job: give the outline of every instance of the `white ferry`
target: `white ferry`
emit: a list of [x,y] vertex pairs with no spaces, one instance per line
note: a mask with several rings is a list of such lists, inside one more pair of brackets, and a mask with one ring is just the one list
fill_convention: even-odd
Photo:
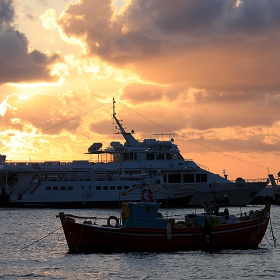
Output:
[[[227,179],[226,175],[222,176],[210,172],[206,169],[201,167],[193,161],[184,159],[172,137],[168,142],[154,139],[135,140],[134,131],[127,132],[116,115],[114,98],[113,100],[113,118],[116,123],[116,127],[125,140],[123,144],[119,142],[111,142],[109,147],[103,150],[103,143],[93,143],[88,149],[88,154],[95,155],[96,161],[83,160],[68,162],[53,161],[43,162],[17,162],[7,161],[5,155],[0,155],[0,184],[2,201],[5,197],[9,197],[9,206],[14,207],[76,208],[85,207],[118,207],[121,202],[136,201],[155,201],[160,202],[162,206],[175,207],[183,207],[193,205],[202,205],[204,201],[213,199],[213,192],[218,199],[226,201],[228,205],[247,205],[268,184],[268,179],[264,179],[249,181],[238,178],[234,182]],[[120,195],[126,190],[133,188],[141,183],[145,186],[141,189],[135,188],[135,191],[128,192],[126,196]]]

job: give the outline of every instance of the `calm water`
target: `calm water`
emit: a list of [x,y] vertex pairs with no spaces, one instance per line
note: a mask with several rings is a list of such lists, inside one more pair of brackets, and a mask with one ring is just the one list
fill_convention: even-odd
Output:
[[[280,245],[275,247],[270,231],[270,224],[266,235],[258,250],[226,250],[214,253],[208,253],[201,251],[196,251],[169,253],[143,253],[109,254],[68,254],[68,249],[59,221],[55,216],[62,210],[48,209],[0,209],[1,224],[0,229],[1,242],[0,249],[0,279],[124,279],[243,279],[265,279],[280,278]],[[272,206],[271,216],[273,232],[277,242],[280,243],[280,206]],[[107,217],[112,214],[112,210],[64,210],[64,212],[80,215],[95,215],[99,217]],[[169,209],[167,214],[165,210],[161,210],[162,214],[171,216],[177,211]],[[236,213],[237,208],[229,208],[231,213]],[[251,207],[245,207],[243,211],[248,211]],[[188,209],[183,211],[187,213]]]

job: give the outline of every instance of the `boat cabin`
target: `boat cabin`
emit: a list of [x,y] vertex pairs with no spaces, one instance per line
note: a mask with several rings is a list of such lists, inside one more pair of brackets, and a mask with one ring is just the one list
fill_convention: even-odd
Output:
[[127,202],[123,203],[122,210],[122,227],[147,228],[165,228],[168,221],[164,218],[163,218],[162,214],[158,212],[161,203],[151,202]]

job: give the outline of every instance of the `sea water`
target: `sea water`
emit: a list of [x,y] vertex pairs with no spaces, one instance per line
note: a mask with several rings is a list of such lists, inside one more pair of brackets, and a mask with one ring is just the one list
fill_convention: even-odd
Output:
[[[166,253],[149,253],[75,254],[69,254],[64,235],[59,220],[56,216],[60,211],[77,215],[97,216],[105,218],[117,214],[114,210],[88,209],[78,210],[40,209],[0,209],[0,236],[1,240],[0,247],[0,279],[93,279],[207,279],[273,279],[280,279],[280,206],[272,206],[271,213],[271,222],[264,238],[258,249],[254,250],[223,250],[213,253],[201,251],[189,251]],[[171,217],[177,214],[184,215],[194,211],[193,209],[164,209],[160,212]],[[228,210],[236,214],[240,209],[233,207]],[[248,212],[252,207],[244,207],[240,210]],[[254,206],[255,211],[261,206]]]

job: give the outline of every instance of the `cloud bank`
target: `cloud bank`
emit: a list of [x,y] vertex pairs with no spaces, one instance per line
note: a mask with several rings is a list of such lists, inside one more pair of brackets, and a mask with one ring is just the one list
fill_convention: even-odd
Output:
[[28,41],[26,35],[17,30],[15,26],[16,17],[12,0],[2,0],[0,3],[0,83],[4,83],[11,82],[15,83],[22,82],[43,82],[41,81],[49,82],[57,80],[57,77],[52,76],[50,66],[59,60],[59,55],[55,53],[51,54],[47,54],[35,49],[33,50],[29,50]]

